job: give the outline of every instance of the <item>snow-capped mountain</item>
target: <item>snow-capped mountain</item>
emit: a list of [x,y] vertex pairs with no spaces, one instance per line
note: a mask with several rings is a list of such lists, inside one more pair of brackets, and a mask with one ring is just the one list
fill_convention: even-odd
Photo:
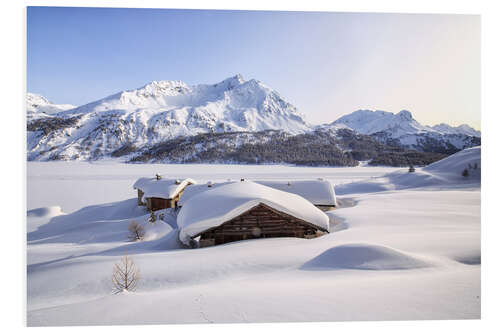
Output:
[[409,111],[403,110],[396,114],[384,111],[359,110],[350,114],[343,116],[332,123],[332,125],[343,125],[362,134],[371,134],[384,131],[389,131],[396,138],[406,134],[414,134],[426,131],[426,127],[421,125],[414,119]]
[[204,84],[189,86],[181,81],[154,81],[136,90],[123,91],[95,102],[82,106],[70,111],[65,115],[92,114],[97,114],[110,111],[119,111],[123,119],[137,119],[144,120],[153,118],[155,123],[150,125],[161,133],[161,137],[176,137],[180,135],[190,135],[213,131],[217,132],[238,131],[258,131],[270,129],[281,129],[293,134],[300,133],[310,130],[310,126],[304,121],[303,117],[292,104],[287,102],[275,91],[254,79],[245,81],[241,75],[237,75],[219,83],[211,85]]
[[455,127],[442,123],[434,126],[428,126],[422,125],[414,119],[411,113],[407,110],[403,110],[395,114],[394,113],[383,111],[359,110],[350,114],[343,116],[332,123],[332,125],[343,125],[362,134],[371,134],[379,132],[389,132],[393,138],[398,138],[405,135],[412,134],[434,132],[441,134],[461,134],[480,137],[482,134],[466,124]]
[[[290,136],[297,136],[281,147],[277,146],[275,150],[299,149],[305,137],[298,137],[306,132],[316,136],[326,135],[330,138],[339,138],[349,130],[372,138],[384,145],[435,153],[450,154],[462,149],[480,144],[480,132],[466,125],[455,127],[443,124],[431,127],[422,125],[415,120],[409,111],[404,110],[396,114],[382,111],[359,110],[343,117],[332,123],[315,126],[308,124],[303,116],[294,106],[283,99],[278,93],[257,80],[244,80],[240,74],[215,84],[188,85],[180,81],[154,81],[138,89],[123,91],[77,108],[70,105],[59,105],[51,103],[40,95],[28,94],[28,135],[28,160],[92,160],[107,157],[125,157],[129,159],[142,155],[144,161],[157,160],[149,153],[155,145],[162,144],[166,151],[172,152],[170,145],[181,144],[193,154],[198,150],[207,151],[232,146],[223,141],[237,140],[238,145],[230,149],[247,149],[248,145],[266,142],[269,130],[278,130]],[[237,132],[262,133],[256,136],[237,135],[220,138],[195,136],[208,133],[233,133]],[[364,151],[370,141],[364,138],[343,152],[349,153],[355,145],[356,151]],[[307,149],[323,149],[326,155],[327,148],[311,147]],[[224,156],[219,153],[215,154],[211,151],[209,156]],[[361,158],[368,155],[356,153]],[[191,145],[196,140],[196,146]]]
[[75,108],[75,106],[68,104],[56,104],[52,103],[42,96],[38,94],[27,93],[27,112],[30,116],[34,113],[52,114],[56,113]]
[[154,81],[138,89],[123,91],[94,102],[67,111],[54,114],[49,118],[28,124],[28,158],[32,160],[63,159],[93,159],[108,156],[117,149],[127,146],[143,147],[181,136],[190,136],[202,133],[215,133],[244,131],[281,130],[293,134],[308,132],[314,127],[309,125],[293,105],[287,102],[275,91],[254,79],[245,81],[240,74],[211,85],[203,84],[190,86],[180,81]]
[[407,148],[423,151],[427,151],[451,153],[469,147],[479,144],[481,133],[466,125],[462,125],[455,127],[446,124],[442,124],[434,126],[426,126],[421,124],[413,118],[412,114],[408,110],[403,110],[395,114],[390,112],[383,111],[359,110],[350,114],[343,116],[330,124],[321,126],[322,129],[345,127],[362,134],[372,135],[376,139],[382,143],[401,146]]

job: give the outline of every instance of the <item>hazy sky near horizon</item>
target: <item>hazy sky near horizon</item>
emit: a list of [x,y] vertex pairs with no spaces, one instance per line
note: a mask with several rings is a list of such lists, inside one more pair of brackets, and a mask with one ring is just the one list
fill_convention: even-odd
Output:
[[240,72],[245,79],[255,78],[274,89],[306,115],[308,121],[316,124],[333,121],[342,115],[361,109],[383,110],[393,112],[408,109],[421,124],[432,125],[444,122],[454,125],[466,123],[480,130],[480,15],[340,13],[309,12],[230,11],[46,7],[27,7],[27,91],[44,95],[53,102],[81,105],[127,89],[134,89],[154,80],[182,80],[188,84],[215,83]]

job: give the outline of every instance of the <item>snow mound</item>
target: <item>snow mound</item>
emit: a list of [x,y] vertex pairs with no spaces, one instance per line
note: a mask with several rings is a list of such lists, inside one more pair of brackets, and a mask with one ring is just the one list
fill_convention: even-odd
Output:
[[421,268],[431,265],[421,260],[391,248],[379,245],[365,244],[346,244],[331,248],[304,264],[301,268],[307,270],[353,269],[376,270],[395,270]]
[[63,214],[62,210],[60,206],[48,206],[50,207],[45,207],[29,210],[27,212],[27,216],[30,217],[51,217]]
[[[386,191],[428,187],[435,187],[452,186],[450,187],[462,186],[475,187],[480,186],[481,178],[481,146],[465,149],[450,156],[427,166],[423,168],[417,168],[416,172],[409,173],[406,169],[398,170],[370,180],[351,183],[346,183],[335,186],[335,190],[338,195],[348,195],[364,193],[370,193]],[[469,174],[466,178],[461,174],[466,168]]]
[[[480,177],[481,161],[481,146],[465,149],[439,161],[433,163],[422,169],[431,173],[446,174],[461,175],[463,170],[472,166],[472,170],[469,170],[469,173]],[[473,169],[475,165],[477,165],[477,169]]]
[[162,238],[163,237],[172,231],[173,229],[169,224],[162,221],[157,221],[153,223],[147,222],[142,222],[141,224],[144,228],[145,233],[144,236],[144,241],[150,241]]
[[64,214],[60,206],[51,206],[47,207],[43,207],[30,210],[27,211],[27,232],[29,233],[34,231],[48,224],[52,219],[56,217]]

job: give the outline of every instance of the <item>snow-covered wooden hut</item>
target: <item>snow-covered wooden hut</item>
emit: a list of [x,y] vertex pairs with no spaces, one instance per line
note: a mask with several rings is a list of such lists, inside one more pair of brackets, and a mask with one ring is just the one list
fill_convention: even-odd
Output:
[[249,181],[239,181],[221,185],[210,190],[198,193],[185,202],[177,218],[177,223],[180,229],[179,238],[185,245],[192,245],[195,240],[199,240],[200,247],[223,244],[234,241],[258,238],[281,237],[291,237],[312,238],[329,231],[329,220],[326,214],[302,197],[291,193],[280,191],[264,185]]
[[260,184],[274,188],[283,191],[299,195],[306,199],[319,208],[324,211],[328,211],[333,209],[337,206],[335,191],[333,185],[328,180],[320,179],[315,180],[300,180],[280,181],[270,180],[254,181]]
[[[299,195],[309,201],[321,210],[326,211],[334,209],[337,205],[335,191],[333,186],[329,181],[321,179],[316,180],[294,180],[286,181],[264,180],[256,180],[254,182],[282,191]],[[179,202],[179,206],[182,207],[189,199],[198,194],[227,184],[232,182],[214,183],[210,182],[206,184],[197,184],[187,188]]]
[[174,208],[178,206],[178,202],[186,187],[192,184],[197,184],[194,180],[189,178],[181,180],[175,179],[162,179],[161,177],[147,178],[144,177],[139,179],[134,183],[133,188],[137,190],[138,194],[138,204],[147,206],[148,210],[153,211],[168,208]]

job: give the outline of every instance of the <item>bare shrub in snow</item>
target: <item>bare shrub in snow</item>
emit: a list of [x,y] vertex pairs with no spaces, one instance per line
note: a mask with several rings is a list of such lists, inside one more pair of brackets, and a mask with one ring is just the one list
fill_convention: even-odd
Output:
[[154,212],[152,211],[149,218],[148,217],[148,222],[153,223],[155,223],[157,219],[157,218]]
[[128,236],[131,241],[136,241],[141,240],[144,238],[145,232],[144,227],[140,225],[137,221],[131,221],[128,226],[129,236]]
[[462,172],[462,176],[464,177],[468,177],[469,176],[469,172],[468,169],[464,169]]
[[112,280],[114,287],[116,293],[121,292],[125,290],[131,292],[136,290],[138,283],[140,279],[140,271],[132,259],[126,255],[121,258],[120,262],[115,264],[113,268]]

